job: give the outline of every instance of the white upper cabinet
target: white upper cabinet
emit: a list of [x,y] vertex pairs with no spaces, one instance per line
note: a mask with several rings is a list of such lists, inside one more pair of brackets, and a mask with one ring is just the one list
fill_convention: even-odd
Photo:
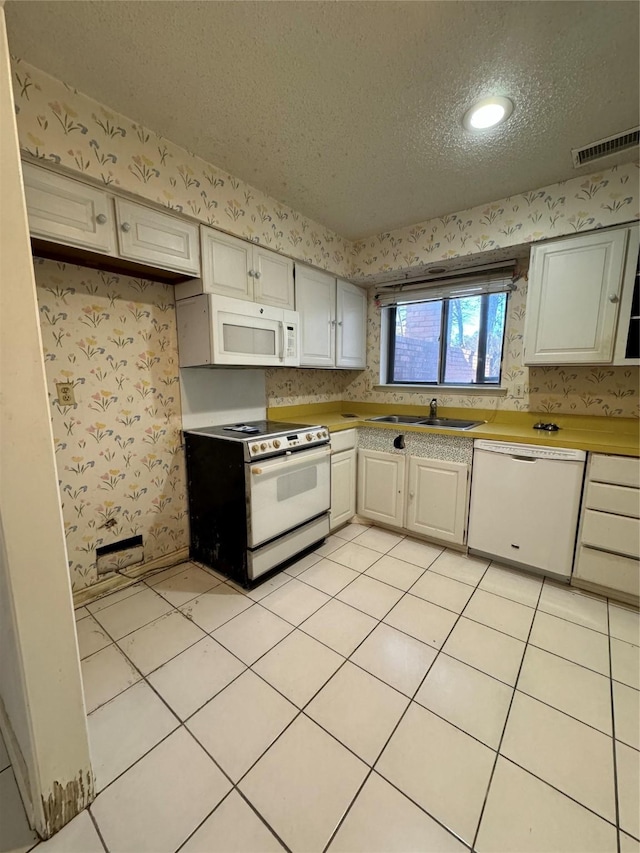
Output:
[[312,268],[296,265],[296,280],[295,284],[296,300],[296,310],[300,313],[301,343],[300,362],[301,366],[335,367],[336,287],[336,279],[331,275]]
[[117,197],[115,201],[119,255],[130,260],[198,276],[200,270],[198,226],[174,216],[160,212]]
[[202,264],[202,278],[179,285],[176,289],[176,298],[180,299],[203,293],[212,293],[289,309],[294,309],[293,260],[263,247],[223,233],[206,226],[201,226]]
[[33,237],[102,254],[115,259],[123,259],[159,269],[190,275],[198,275],[200,270],[199,227],[179,217],[112,195],[108,192],[53,172],[47,169],[26,162],[22,164],[30,232]]
[[74,180],[28,163],[23,163],[22,167],[30,231],[32,235],[49,241],[82,248],[113,256],[116,251],[116,238],[111,197],[105,192]]
[[613,358],[615,335],[628,236],[628,228],[592,233],[532,247],[525,325],[525,364],[585,364],[610,363]]
[[[214,230],[202,225],[201,230],[202,264],[202,284],[193,293],[183,294],[190,296],[202,292],[209,292],[240,299],[253,301],[252,252],[253,247],[250,243]],[[181,298],[180,292],[192,284],[187,282],[176,293],[177,298]]]
[[640,365],[640,226],[636,225],[629,229],[629,237],[623,282],[623,286],[619,312],[619,316],[614,355],[614,365]]
[[300,314],[301,330],[301,366],[355,369],[363,369],[366,365],[366,323],[367,297],[365,291],[349,282],[338,280],[330,274],[296,263],[296,279],[295,283],[296,309]]
[[253,248],[253,263],[254,295],[255,301],[288,309],[294,309],[294,294],[293,261],[285,256],[273,252],[255,244]]
[[364,290],[348,282],[337,280],[336,327],[336,366],[341,368],[364,369],[366,365],[366,335],[367,313],[367,296]]
[[443,541],[460,544],[464,544],[467,513],[468,483],[469,466],[465,464],[428,458],[410,457],[409,462],[407,513],[406,529]]

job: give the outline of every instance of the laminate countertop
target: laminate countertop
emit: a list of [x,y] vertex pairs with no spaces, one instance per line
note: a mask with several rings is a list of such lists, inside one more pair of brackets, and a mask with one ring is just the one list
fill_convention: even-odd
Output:
[[[599,453],[640,457],[640,423],[637,419],[542,413],[497,411],[466,408],[439,408],[438,416],[483,421],[480,425],[469,430],[460,430],[404,424],[390,424],[371,422],[371,418],[392,414],[421,415],[428,418],[429,412],[425,408],[389,404],[385,405],[342,402],[268,408],[268,419],[301,424],[326,426],[332,432],[358,427],[364,427],[401,432],[431,433],[475,439],[485,439],[550,447],[563,447]],[[560,428],[557,432],[534,430],[533,424],[540,422],[557,424]]]

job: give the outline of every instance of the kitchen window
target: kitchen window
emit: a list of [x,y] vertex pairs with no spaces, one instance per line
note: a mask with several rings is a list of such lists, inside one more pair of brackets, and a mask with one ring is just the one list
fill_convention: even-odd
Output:
[[508,291],[513,288],[511,280],[499,279],[479,283],[421,288],[414,286],[398,293],[378,296],[382,307],[382,382],[388,385],[500,386],[507,307]]

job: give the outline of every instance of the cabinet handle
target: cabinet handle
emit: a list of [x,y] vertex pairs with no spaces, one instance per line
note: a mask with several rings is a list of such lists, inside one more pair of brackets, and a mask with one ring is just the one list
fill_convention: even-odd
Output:
[[106,223],[107,221],[107,216],[103,213],[101,213],[96,216],[96,222],[101,225]]
[[255,277],[256,274],[254,270],[249,270],[248,273],[249,277]]
[[409,494],[409,498],[412,499],[414,498],[415,494],[414,492],[410,492]]
[[336,324],[336,320],[330,320],[329,322],[331,326],[335,326]]
[[619,298],[617,294],[613,293],[609,295],[609,301],[613,303],[617,303],[619,300]]
[[343,321],[338,321],[337,325],[340,326],[344,325],[343,324]]
[[261,278],[261,272],[259,271],[255,271],[254,274],[255,278],[257,279]]
[[131,224],[127,222],[123,222],[121,225],[121,230],[124,232],[129,232],[131,228]]

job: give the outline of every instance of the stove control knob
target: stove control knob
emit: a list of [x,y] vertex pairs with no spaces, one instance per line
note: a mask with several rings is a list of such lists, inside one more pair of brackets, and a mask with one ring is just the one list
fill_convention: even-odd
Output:
[[282,443],[277,439],[273,441],[273,445],[275,449],[278,449]]
[[259,450],[259,446],[256,444],[255,444],[251,446],[251,452],[253,453],[257,453]]
[[264,451],[267,449],[267,444],[263,442],[260,446],[260,448],[263,452]]
[[313,435],[312,433],[308,433],[307,435],[306,433],[306,440],[309,441],[313,440]]

